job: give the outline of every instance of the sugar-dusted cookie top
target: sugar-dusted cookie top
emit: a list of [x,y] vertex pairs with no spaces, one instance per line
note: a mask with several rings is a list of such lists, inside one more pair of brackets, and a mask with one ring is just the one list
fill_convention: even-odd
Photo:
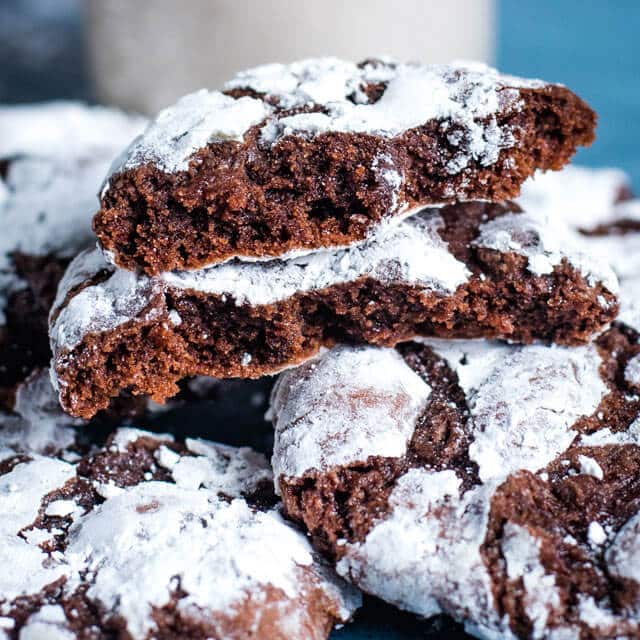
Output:
[[95,219],[96,234],[118,265],[131,269],[139,267],[151,274],[176,269],[194,269],[236,257],[267,259],[298,251],[308,251],[360,241],[384,220],[404,215],[417,206],[472,199],[499,201],[517,195],[520,183],[536,169],[559,169],[580,145],[591,143],[596,119],[587,105],[565,87],[503,75],[483,65],[423,65],[371,60],[358,65],[333,58],[303,60],[289,65],[273,64],[242,72],[227,84],[223,92],[202,90],[186,96],[159,114],[144,133],[134,141],[113,166],[102,193],[102,207]]
[[13,567],[0,578],[1,637],[81,638],[90,627],[94,638],[128,637],[139,639],[180,635],[221,639],[262,638],[326,638],[334,622],[345,622],[359,604],[359,596],[315,557],[304,536],[284,522],[273,505],[270,471],[264,457],[247,449],[236,449],[200,440],[190,440],[180,446],[167,437],[131,429],[117,430],[105,447],[73,463],[37,455],[17,455],[10,449],[0,450],[0,501],[3,565]]
[[637,480],[640,469],[640,399],[637,375],[640,350],[637,331],[622,327],[609,330],[593,344],[575,348],[533,346],[521,347],[483,341],[427,340],[393,349],[341,347],[279,377],[273,393],[271,412],[275,427],[274,472],[287,515],[308,529],[314,545],[335,560],[338,572],[362,589],[423,617],[445,612],[465,624],[466,630],[479,637],[566,638],[637,637],[640,576],[633,566],[640,548],[640,490]]

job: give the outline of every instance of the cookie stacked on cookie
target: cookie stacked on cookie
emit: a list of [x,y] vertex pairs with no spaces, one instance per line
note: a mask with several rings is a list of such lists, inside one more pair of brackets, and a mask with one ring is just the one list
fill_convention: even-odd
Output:
[[199,91],[161,113],[114,164],[101,192],[101,207],[93,222],[100,247],[76,258],[63,278],[50,318],[53,376],[65,411],[88,419],[125,390],[161,401],[177,392],[177,381],[189,375],[248,378],[271,374],[309,359],[323,348],[346,342],[391,345],[415,336],[500,338],[518,342],[585,343],[615,317],[617,281],[607,265],[590,259],[557,214],[542,220],[506,201],[535,170],[560,169],[578,147],[592,141],[596,117],[585,103],[564,87],[502,75],[481,65],[425,66],[370,60],[357,65],[334,59],[318,59],[286,65],[269,65],[241,73],[220,92]]
[[561,169],[578,147],[592,142],[596,115],[565,87],[506,76],[479,65],[428,66],[369,60],[356,66],[333,58],[261,67],[240,74],[221,91],[197,91],[163,112],[128,146],[108,171],[93,224],[99,246],[79,253],[62,276],[49,316],[51,376],[64,411],[87,420],[125,395],[165,401],[188,376],[255,378],[285,370],[274,384],[270,412],[275,428],[273,476],[255,454],[187,438],[183,446],[166,437],[126,429],[87,449],[72,442],[47,459],[13,445],[0,454],[0,481],[9,486],[38,475],[39,486],[18,498],[28,509],[6,532],[13,549],[44,570],[29,588],[7,582],[0,603],[13,635],[53,631],[71,637],[89,623],[99,636],[325,638],[334,624],[346,622],[360,603],[354,587],[423,617],[448,613],[478,637],[587,638],[638,636],[640,577],[634,568],[640,547],[639,431],[640,409],[640,317],[634,295],[640,275],[622,255],[640,236],[636,206],[620,173],[542,172]]

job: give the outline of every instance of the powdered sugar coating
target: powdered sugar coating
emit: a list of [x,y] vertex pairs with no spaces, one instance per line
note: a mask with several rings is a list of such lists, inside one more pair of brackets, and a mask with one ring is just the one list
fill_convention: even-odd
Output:
[[[273,144],[284,135],[310,135],[339,131],[368,133],[385,136],[394,136],[434,119],[447,120],[462,127],[464,132],[459,136],[460,152],[451,162],[451,174],[463,170],[472,158],[486,166],[496,162],[500,149],[515,144],[511,131],[498,128],[496,117],[497,111],[516,112],[520,107],[519,88],[542,88],[545,83],[506,76],[481,65],[410,65],[384,61],[360,66],[333,58],[301,60],[288,65],[269,64],[242,72],[224,86],[226,90],[249,89],[269,97],[269,101],[248,97],[232,98],[219,92],[202,90],[184,97],[174,106],[162,111],[145,133],[133,143],[111,169],[112,174],[149,162],[168,172],[187,170],[191,155],[208,144],[228,140],[241,140],[250,128],[264,120],[261,135],[264,144]],[[365,85],[380,82],[388,84],[385,93],[377,103],[366,104]],[[309,105],[323,106],[324,112],[286,115],[286,110]]]
[[[250,602],[257,611],[268,598],[276,598],[283,615],[293,615],[311,605],[310,593],[326,599],[331,614],[345,622],[359,605],[359,595],[336,578],[314,556],[305,537],[283,521],[276,510],[261,511],[253,509],[234,490],[249,487],[249,474],[252,469],[255,481],[263,477],[267,467],[264,458],[250,456],[249,450],[235,450],[204,441],[191,443],[200,452],[197,456],[179,455],[178,465],[182,460],[211,459],[217,472],[199,486],[147,480],[131,486],[117,487],[100,503],[77,509],[73,498],[51,502],[45,511],[49,517],[66,517],[67,524],[55,530],[64,540],[63,550],[50,553],[39,547],[54,535],[35,522],[44,497],[76,478],[75,465],[39,456],[18,464],[0,478],[1,535],[0,560],[14,569],[0,576],[0,610],[11,617],[13,602],[20,594],[38,596],[45,586],[62,577],[64,581],[49,604],[33,611],[19,637],[71,637],[65,611],[60,605],[87,586],[85,598],[98,612],[99,621],[121,620],[125,631],[135,640],[150,637],[159,625],[153,609],[174,603],[184,620],[205,621],[215,626],[217,619],[232,620],[242,606]],[[119,447],[137,443],[134,430],[118,435]],[[162,447],[163,440],[145,432],[137,432],[147,442],[155,441]],[[228,492],[224,498],[218,495],[221,486]],[[291,636],[300,637],[299,628]],[[175,596],[179,584],[181,596]]]
[[399,479],[389,499],[394,511],[373,528],[362,543],[344,544],[345,554],[337,564],[338,572],[363,588],[402,608],[424,616],[431,616],[444,611],[473,619],[477,629],[491,631],[486,637],[498,637],[495,630],[505,634],[499,637],[512,637],[507,626],[494,611],[490,579],[480,554],[480,546],[485,536],[491,487],[483,486],[460,495],[459,480],[453,471],[432,472],[422,469],[412,469]]
[[287,298],[299,292],[319,290],[337,284],[354,281],[362,277],[371,277],[383,283],[405,283],[437,291],[451,292],[468,279],[469,273],[464,264],[455,259],[436,231],[443,222],[436,210],[428,210],[396,225],[384,227],[362,244],[339,250],[321,251],[287,260],[248,263],[236,262],[217,265],[203,270],[165,273],[160,276],[166,283],[174,287],[230,296],[239,304],[248,303],[252,305],[268,304]]
[[[476,341],[421,340],[437,349],[442,346],[447,361],[454,371],[461,370],[470,416],[470,430],[473,438],[468,454],[477,465],[482,482],[503,478],[519,469],[537,470],[545,466],[570,445],[577,435],[572,427],[579,417],[592,414],[608,390],[599,373],[602,361],[594,345],[570,348],[537,346],[519,347]],[[405,413],[389,409],[399,389],[420,389],[408,382],[417,376],[393,349],[341,347],[325,354],[308,365],[281,374],[274,390],[271,407],[276,434],[272,464],[277,476],[301,477],[305,472],[365,461],[368,455],[402,456],[428,397],[428,385],[422,381],[426,392],[416,396],[412,411]],[[380,424],[379,410],[385,410],[399,435],[395,447],[382,448],[375,430]],[[353,443],[359,441],[362,429],[366,437],[357,447]],[[334,431],[350,435],[337,437]]]
[[16,465],[10,472],[0,476],[0,538],[3,542],[0,546],[0,561],[4,567],[12,567],[11,571],[0,571],[0,603],[37,592],[49,584],[68,574],[68,569],[61,563],[47,561],[48,555],[39,546],[20,536],[21,531],[30,526],[37,516],[43,496],[62,486],[75,475],[74,468],[65,462],[34,455],[31,460]]
[[516,580],[522,578],[525,595],[524,605],[526,613],[532,624],[532,638],[539,638],[544,637],[550,614],[560,607],[560,596],[556,588],[555,577],[547,573],[540,559],[540,542],[529,533],[525,527],[508,522],[505,527],[504,538],[502,542],[502,549],[506,564],[507,574],[510,579]]
[[407,366],[395,350],[370,347],[353,348],[344,347],[332,351],[330,357],[322,357],[299,368],[283,373],[272,392],[272,409],[275,427],[279,435],[275,444],[272,463],[279,475],[296,477],[311,469],[326,470],[332,467],[365,460],[369,456],[402,456],[413,431],[413,425],[423,409],[431,393],[431,388]]
[[191,156],[199,149],[211,142],[231,140],[241,141],[247,130],[264,119],[272,110],[265,102],[248,97],[235,99],[218,92],[203,89],[183,97],[173,106],[161,111],[143,134],[136,138],[114,163],[110,171],[111,175],[142,164],[152,163],[168,173],[186,170]]
[[613,292],[618,291],[618,281],[607,260],[592,257],[575,236],[557,216],[547,216],[537,213],[525,213],[523,214],[508,214],[490,221],[481,226],[478,238],[473,242],[476,246],[504,252],[513,252],[528,257],[528,270],[537,275],[549,274],[564,258],[581,273],[591,285],[601,281],[606,288]]
[[[79,343],[87,333],[99,332],[114,328],[139,316],[150,303],[153,297],[161,294],[162,288],[159,282],[147,277],[123,270],[112,270],[107,279],[94,286],[88,286],[72,297],[64,304],[67,293],[107,267],[99,251],[95,249],[85,251],[75,258],[60,282],[56,299],[51,311],[50,336],[53,354],[59,348],[71,348]],[[158,310],[151,307],[148,320],[158,314]]]
[[[140,116],[126,113],[113,108],[101,106],[89,106],[80,102],[66,101],[52,101],[54,102],[0,106],[0,157],[7,158],[17,156],[50,157],[81,157],[86,159],[112,157],[137,134],[141,131],[145,124],[145,119]],[[97,189],[94,184],[94,196]]]
[[87,106],[70,102],[54,102],[41,105],[24,105],[0,107],[0,158],[9,160],[6,176],[0,178],[0,213],[4,223],[0,247],[0,320],[4,315],[5,298],[14,290],[23,286],[13,271],[10,254],[16,252],[39,256],[51,254],[68,258],[91,242],[91,218],[98,206],[96,192],[112,159],[140,130],[145,122],[142,118],[128,115],[114,109]]
[[473,422],[473,441],[469,448],[469,457],[478,464],[479,476],[483,482],[508,475],[520,469],[535,471],[545,466],[571,444],[576,434],[571,428],[578,418],[592,414],[609,389],[598,374],[602,361],[594,345],[571,348],[534,346],[514,348],[504,359],[483,381],[475,393],[466,396]]
[[76,442],[76,427],[82,422],[65,414],[60,407],[57,396],[52,386],[48,370],[37,370],[17,387],[13,412],[9,413],[0,412],[0,447],[5,446],[21,452],[50,453],[62,452]]
[[[500,75],[493,69],[480,65],[412,65],[382,61],[359,66],[332,58],[305,60],[288,65],[268,65],[243,72],[225,86],[230,89],[248,88],[275,98],[281,108],[287,109],[312,104],[324,105],[324,112],[302,113],[268,120],[262,130],[262,141],[272,144],[286,135],[315,135],[328,132],[366,133],[392,137],[432,120],[447,121],[463,128],[451,140],[451,144],[460,144],[461,152],[450,160],[450,173],[459,173],[473,159],[486,166],[496,163],[500,149],[514,145],[514,138],[510,131],[499,127],[496,118],[498,111],[517,111],[520,106],[518,87],[540,88],[544,83]],[[370,105],[363,90],[365,85],[385,83],[386,89],[379,100]]]
[[516,199],[524,210],[546,218],[560,216],[570,227],[590,230],[600,225],[612,223],[618,216],[614,212],[614,206],[621,195],[630,189],[630,181],[625,172],[618,169],[608,168],[595,169],[570,165],[558,172],[538,172],[523,183],[520,196]]
[[[602,358],[595,344],[571,349],[536,345],[520,347],[482,341],[419,340],[447,362],[459,378],[468,409],[469,459],[477,464],[478,481],[463,489],[465,464],[437,471],[408,462],[409,471],[401,471],[388,499],[390,511],[372,515],[373,523],[365,536],[354,543],[344,540],[338,544],[338,572],[371,594],[426,617],[443,611],[466,623],[467,631],[484,638],[515,637],[508,617],[502,618],[482,549],[489,535],[488,518],[494,495],[507,479],[544,469],[573,446],[590,447],[639,444],[640,418],[617,435],[604,428],[588,436],[581,436],[576,427],[582,417],[593,416],[610,389],[601,376]],[[554,574],[542,561],[540,532],[509,522],[498,538],[508,582],[522,583],[522,603],[534,637],[578,637],[583,624],[599,631],[612,624],[634,624],[627,615],[616,616],[609,607],[584,597],[577,609],[580,623],[562,622],[567,610]],[[304,442],[304,450],[294,464],[273,456],[275,477],[291,491],[298,481],[286,476],[298,461],[303,461],[297,479],[308,473],[320,475],[331,467],[318,464],[322,451],[314,453],[315,459],[306,457],[315,447],[306,442],[325,429],[316,400],[334,392],[330,376],[311,377],[293,370],[279,378],[278,402],[272,402],[276,452],[283,437],[291,455],[298,455],[290,440],[299,428],[297,416],[303,416],[307,429],[296,436],[299,443]],[[605,474],[594,453],[576,455],[577,473],[602,481]],[[595,519],[588,528],[588,542],[606,549],[610,542],[608,529]],[[371,364],[360,374],[366,382],[370,370],[387,377],[387,390],[395,383],[389,367],[380,360],[378,365]],[[333,411],[348,416],[351,405],[335,395]],[[368,450],[335,467],[366,461]],[[640,547],[635,529],[625,547]],[[348,348],[340,348],[340,361],[349,356]],[[423,434],[415,440],[422,446],[430,440]],[[540,473],[541,481],[548,482],[549,473]],[[347,493],[348,500],[358,500],[357,495]],[[320,359],[333,359],[332,351]],[[314,444],[322,449],[320,438]]]
[[625,368],[625,380],[631,385],[640,388],[640,354],[630,359]]

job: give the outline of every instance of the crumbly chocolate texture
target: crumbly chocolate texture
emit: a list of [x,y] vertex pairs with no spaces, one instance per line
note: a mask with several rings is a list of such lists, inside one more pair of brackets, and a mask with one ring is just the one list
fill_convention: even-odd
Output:
[[194,269],[236,257],[265,258],[314,249],[341,246],[363,240],[376,226],[417,206],[465,200],[501,201],[518,195],[520,184],[537,169],[560,169],[580,146],[593,142],[596,114],[566,87],[501,75],[488,67],[407,65],[372,60],[357,65],[330,58],[250,69],[229,82],[224,93],[203,91],[184,97],[176,105],[160,113],[143,136],[133,142],[109,175],[93,225],[100,242],[119,266],[133,270],[139,267],[149,274],[178,269]]
[[584,639],[639,636],[640,576],[636,568],[640,544],[640,399],[637,387],[627,373],[640,353],[637,331],[622,326],[608,330],[594,344],[573,348],[534,346],[519,347],[482,341],[430,340],[402,345],[398,350],[342,347],[281,376],[273,391],[271,411],[276,428],[273,467],[286,515],[308,529],[314,545],[335,561],[339,573],[364,590],[423,617],[445,612],[465,624],[467,631],[480,637],[531,638],[578,637]]
[[196,272],[169,273],[150,278],[108,266],[97,251],[80,256],[65,275],[50,320],[50,333],[54,355],[53,370],[64,409],[73,415],[89,417],[124,390],[160,401],[176,393],[176,380],[188,375],[256,377],[283,369],[315,355],[321,347],[347,342],[391,345],[415,335],[458,337],[498,337],[526,343],[536,340],[573,344],[584,342],[616,316],[615,277],[609,268],[571,246],[575,239],[567,229],[529,218],[511,205],[470,203],[428,210],[382,232],[364,244],[344,250],[267,263],[231,263]]
[[263,456],[245,448],[237,449],[200,440],[188,440],[183,446],[166,437],[131,429],[118,430],[104,448],[73,463],[37,455],[18,456],[9,449],[0,450],[0,500],[3,566],[13,567],[0,578],[0,637],[10,640],[29,637],[96,639],[198,638],[227,639],[326,639],[335,622],[346,622],[360,603],[359,595],[315,556],[303,534],[281,520],[275,504],[271,474]]

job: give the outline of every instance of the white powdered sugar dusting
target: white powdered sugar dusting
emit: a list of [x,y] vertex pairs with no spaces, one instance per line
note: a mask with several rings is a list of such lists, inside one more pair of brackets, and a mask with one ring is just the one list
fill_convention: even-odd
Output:
[[221,494],[238,497],[256,488],[260,483],[272,481],[272,473],[265,456],[247,447],[236,448],[198,439],[188,439],[186,442],[188,449],[197,455],[193,457],[179,455],[165,447],[159,448],[157,458],[159,465],[169,470],[176,484],[180,487],[195,489],[202,487]]
[[36,544],[19,535],[22,530],[32,524],[37,516],[43,496],[60,487],[75,476],[75,469],[65,462],[34,455],[31,460],[16,465],[10,472],[0,476],[0,541],[0,565],[12,568],[0,572],[0,600],[10,600],[37,592],[47,585],[68,574],[69,570],[64,564],[47,562],[49,556]]
[[297,477],[312,469],[325,470],[331,467],[365,460],[370,456],[403,456],[418,418],[430,396],[431,389],[403,360],[395,350],[370,347],[353,348],[341,347],[298,368],[285,372],[278,380],[272,394],[272,411],[278,436],[275,444],[272,463],[276,477],[283,475]]
[[244,135],[249,128],[265,119],[273,109],[263,101],[248,97],[235,99],[217,91],[208,91],[203,89],[183,97],[173,106],[161,111],[145,132],[136,139],[131,144],[114,163],[110,170],[111,175],[143,164],[153,163],[167,173],[187,170],[191,155],[211,142],[232,141],[242,141]]
[[640,584],[640,513],[635,513],[618,532],[606,553],[606,559],[610,569],[614,575],[633,580]]
[[[25,155],[29,156],[46,157],[75,156],[88,159],[115,155],[142,130],[146,123],[143,117],[129,114],[113,108],[98,106],[88,106],[80,102],[64,101],[0,106],[0,157],[6,158]],[[94,185],[94,196],[99,184]]]
[[0,107],[0,158],[9,160],[6,176],[0,178],[0,212],[3,222],[3,233],[0,239],[0,298],[4,299],[15,289],[22,286],[12,270],[10,254],[17,251],[27,254],[41,256],[52,254],[65,257],[71,256],[91,242],[91,219],[98,207],[96,193],[113,157],[143,128],[144,120],[113,109],[85,106],[79,103],[55,102],[41,105],[25,105]]
[[469,273],[464,264],[455,259],[436,231],[443,222],[436,210],[427,210],[396,225],[384,227],[364,243],[340,250],[317,252],[287,260],[275,260],[268,262],[234,262],[213,266],[202,270],[164,273],[159,277],[170,286],[220,295],[229,295],[239,304],[248,303],[253,305],[268,304],[285,299],[299,292],[318,290],[364,277],[370,277],[387,284],[404,283],[431,289],[437,292],[451,292],[468,279]]
[[63,609],[60,605],[44,605],[38,610],[29,616],[25,624],[20,631],[19,640],[42,640],[45,638],[48,640],[74,640],[78,637],[68,626],[66,616]]
[[[39,596],[43,588],[61,578],[66,579],[60,590],[61,601],[87,584],[86,597],[104,619],[118,618],[124,625],[122,631],[135,640],[151,637],[158,626],[153,610],[174,603],[183,618],[201,620],[234,617],[238,608],[252,599],[252,607],[258,607],[272,588],[284,607],[291,603],[295,608],[309,606],[308,588],[320,589],[339,618],[345,623],[360,603],[358,592],[343,583],[315,558],[304,535],[283,521],[277,510],[262,511],[251,508],[237,493],[270,476],[265,458],[246,449],[239,450],[196,439],[187,445],[195,455],[176,455],[171,472],[175,475],[182,461],[211,460],[212,466],[200,483],[149,481],[103,493],[104,503],[82,508],[72,499],[54,499],[44,509],[45,516],[70,520],[69,530],[55,529],[51,532],[34,524],[46,496],[77,477],[74,465],[37,455],[0,476],[0,539],[0,561],[13,571],[0,573],[0,601],[2,613],[9,614],[12,600],[21,596]],[[63,608],[51,600],[28,618],[20,632],[20,638],[68,640],[70,628]],[[161,452],[167,439],[137,429],[120,430],[113,439],[113,448],[122,451],[139,438],[158,440]],[[56,533],[65,537],[63,550],[49,553],[38,547]],[[11,457],[11,450],[1,450],[0,460]]]
[[532,624],[532,638],[545,638],[549,616],[555,609],[559,609],[561,604],[560,596],[556,587],[555,577],[547,573],[540,560],[540,542],[529,533],[527,529],[511,522],[506,522],[501,548],[506,563],[507,575],[510,580],[522,579],[525,592],[524,599],[525,612]]
[[[73,260],[58,287],[58,293],[51,312],[50,337],[53,354],[58,349],[71,349],[82,341],[86,334],[102,332],[116,327],[140,315],[150,303],[153,297],[162,292],[161,283],[148,277],[124,270],[117,269],[103,281],[96,285],[86,287],[72,297],[64,304],[67,293],[80,283],[108,267],[99,251],[94,249],[82,253]],[[157,309],[151,307],[150,314],[159,313]]]
[[467,395],[474,393],[491,374],[496,367],[503,364],[506,357],[512,352],[514,348],[502,342],[478,339],[472,340],[452,340],[432,338],[414,338],[414,341],[430,346],[456,372],[459,385]]
[[[515,140],[510,129],[498,127],[496,116],[499,111],[516,112],[521,106],[518,87],[541,87],[542,83],[500,75],[497,71],[482,65],[421,65],[382,63],[358,66],[335,59],[311,59],[288,65],[269,65],[244,72],[227,84],[228,88],[247,87],[277,98],[281,107],[288,108],[315,104],[324,105],[324,112],[300,113],[266,121],[262,131],[262,142],[273,143],[287,135],[314,135],[330,132],[357,132],[392,137],[434,120],[455,124],[458,128],[450,137],[450,144],[461,147],[448,164],[451,173],[459,173],[473,159],[485,166],[495,163],[502,148],[513,146]],[[386,88],[379,100],[370,105],[363,90],[366,84],[385,82]]]
[[[640,273],[640,231],[636,230],[622,234],[618,233],[613,233],[606,235],[599,235],[583,236],[581,240],[584,246],[591,254],[593,259],[610,264],[620,280],[638,278]],[[637,214],[636,222],[640,222],[640,200],[635,200],[624,205],[618,205],[614,211],[619,220],[633,220],[629,215],[633,209]]]
[[187,612],[192,608],[206,608],[223,611],[242,601],[248,592],[262,585],[270,585],[283,591],[290,598],[296,598],[299,590],[298,567],[312,565],[312,556],[305,538],[282,523],[277,514],[252,511],[243,500],[228,502],[211,500],[211,493],[155,482],[148,482],[131,488],[107,501],[81,520],[70,532],[70,541],[66,554],[71,565],[79,571],[88,566],[98,568],[87,595],[107,610],[125,618],[129,632],[135,638],[145,638],[155,626],[151,613],[154,606],[161,607],[170,601],[174,576],[180,576],[180,587],[189,594],[180,600],[178,607]]
[[[579,418],[593,413],[609,389],[598,374],[602,359],[594,345],[571,348],[537,346],[513,347],[489,342],[422,340],[436,350],[442,347],[444,357],[463,382],[470,414],[470,428],[473,438],[469,451],[470,458],[477,464],[481,481],[502,478],[519,469],[537,470],[545,466],[570,445],[578,434],[571,428]],[[277,382],[272,396],[271,411],[276,431],[273,465],[276,475],[300,476],[310,469],[325,470],[331,466],[364,460],[371,455],[402,456],[415,427],[415,421],[429,396],[429,387],[407,366],[396,351],[390,349],[341,347],[302,367],[283,373]],[[422,389],[412,405],[406,393],[398,396],[398,389]],[[394,405],[401,402],[401,406],[410,408],[408,420]]]
[[590,434],[581,434],[578,444],[585,447],[591,447],[611,445],[636,445],[640,446],[640,417],[638,417],[623,431],[615,432],[608,428],[600,429]]
[[69,416],[62,411],[47,370],[40,370],[33,373],[17,387],[14,405],[12,413],[0,412],[0,446],[13,447],[16,451],[43,453],[61,452],[71,446],[76,441],[76,426],[82,424],[82,421]]
[[615,212],[614,206],[620,195],[629,189],[630,183],[628,176],[622,171],[617,169],[594,169],[570,165],[559,171],[538,172],[523,183],[520,196],[516,199],[524,210],[543,217],[559,217],[572,228],[590,229],[613,222],[619,217]]
[[545,466],[574,440],[576,433],[571,427],[580,416],[593,414],[608,389],[598,373],[602,360],[594,346],[568,348],[537,346],[520,347],[480,340],[455,340],[417,339],[421,343],[429,345],[457,374],[459,383],[467,398],[474,438],[469,450],[470,456],[479,466],[481,480],[507,475],[518,469],[536,470]]
[[588,456],[583,455],[579,454],[577,458],[580,465],[580,473],[583,474],[590,475],[600,480],[602,480],[604,476],[603,470],[596,460]]
[[[519,88],[541,88],[545,83],[498,74],[497,70],[481,65],[432,65],[398,64],[388,61],[360,66],[333,58],[300,60],[291,64],[269,64],[242,72],[224,86],[226,90],[249,89],[269,97],[268,101],[247,97],[233,98],[217,91],[202,90],[186,96],[160,113],[144,134],[132,144],[111,169],[112,174],[146,163],[153,163],[166,172],[186,171],[190,159],[197,150],[213,142],[232,140],[241,141],[249,128],[265,120],[260,136],[264,144],[272,144],[285,135],[314,135],[327,132],[356,132],[387,136],[394,136],[433,120],[456,124],[458,133],[451,136],[451,144],[461,148],[449,164],[451,173],[460,172],[473,159],[485,166],[495,163],[502,148],[513,146],[515,139],[508,127],[497,125],[497,113],[516,113],[521,107]],[[386,91],[376,103],[369,104],[364,89],[366,84],[386,83]],[[286,115],[286,110],[315,105],[323,107],[323,111]]]
[[389,499],[393,510],[389,516],[375,525],[362,543],[345,544],[345,554],[337,564],[338,572],[368,591],[398,606],[423,616],[431,616],[445,611],[474,619],[478,627],[499,628],[510,638],[509,630],[495,614],[490,578],[479,551],[486,533],[489,499],[494,487],[480,486],[460,496],[459,480],[452,470],[434,472],[423,469],[411,469],[399,479]]
[[640,354],[639,354],[630,359],[626,365],[624,374],[626,382],[635,387],[640,388]]
[[592,287],[599,283],[615,294],[618,290],[618,282],[615,274],[607,262],[591,255],[578,236],[566,226],[558,216],[544,216],[533,213],[515,214],[511,213],[492,220],[482,225],[478,236],[473,244],[479,247],[504,252],[512,252],[525,256],[528,260],[528,270],[537,275],[549,274],[565,259],[585,277]]
[[[640,269],[636,278],[626,278],[621,281],[620,302],[620,311],[618,320],[640,332]],[[640,241],[640,233],[638,237]]]
[[579,417],[593,414],[608,389],[598,373],[602,361],[595,346],[568,348],[535,346],[514,348],[467,399],[472,418],[474,439],[469,448],[469,456],[478,464],[480,480],[505,476],[519,469],[537,470],[545,466],[570,445],[577,434],[571,427]]

